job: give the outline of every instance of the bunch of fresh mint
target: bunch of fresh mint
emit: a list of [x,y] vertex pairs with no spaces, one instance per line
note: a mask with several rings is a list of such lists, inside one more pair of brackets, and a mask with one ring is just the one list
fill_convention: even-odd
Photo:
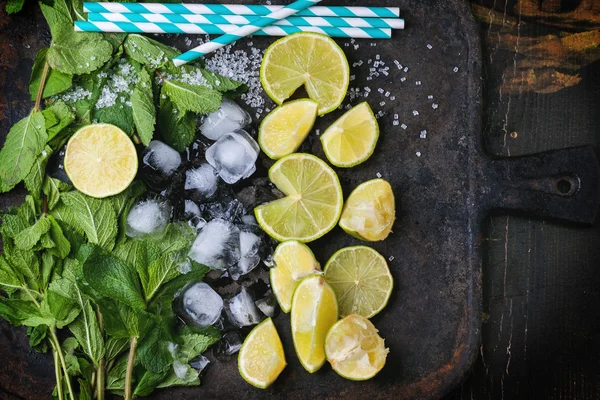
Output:
[[219,108],[223,94],[243,90],[242,85],[194,65],[176,69],[170,59],[179,53],[172,48],[140,35],[80,33],[73,32],[73,19],[84,19],[80,1],[55,0],[53,5],[39,4],[52,32],[52,44],[37,54],[31,76],[30,91],[35,104],[30,114],[12,127],[0,152],[0,192],[7,192],[22,182],[29,193],[21,206],[0,214],[4,254],[0,256],[0,316],[15,326],[27,326],[31,347],[42,352],[51,351],[55,362],[56,384],[53,399],[104,399],[105,389],[123,395],[126,399],[150,394],[155,388],[200,384],[198,372],[188,364],[219,338],[217,330],[197,331],[177,324],[170,305],[175,295],[188,282],[202,279],[208,268],[187,259],[187,252],[195,234],[186,224],[171,223],[161,240],[133,240],[125,235],[126,217],[131,206],[146,188],[136,181],[125,192],[109,198],[97,199],[83,195],[68,184],[45,173],[49,158],[61,149],[72,134],[82,126],[95,122],[113,123],[131,135],[136,143],[148,144],[156,132],[167,143],[181,151],[195,139],[197,113],[210,113]]

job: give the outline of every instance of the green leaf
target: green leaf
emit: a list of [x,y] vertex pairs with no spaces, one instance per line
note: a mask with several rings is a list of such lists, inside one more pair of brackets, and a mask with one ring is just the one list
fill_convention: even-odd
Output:
[[46,195],[47,199],[47,205],[49,210],[52,210],[59,203],[60,197],[61,192],[65,192],[70,190],[71,186],[55,178],[49,176],[45,176],[42,187],[42,192]]
[[196,116],[192,113],[180,113],[169,98],[165,96],[164,98],[161,97],[157,120],[158,124],[158,128],[163,139],[166,143],[178,151],[183,152],[185,148],[191,145],[196,136]]
[[78,297],[80,294],[75,283],[68,279],[64,278],[60,278],[52,281],[49,286],[45,300],[50,312],[57,321],[57,327],[61,328],[71,323],[77,318],[81,311],[81,307],[78,301]]
[[181,275],[180,268],[181,261],[176,251],[165,254],[148,266],[148,279],[146,285],[142,279],[146,300],[148,301],[153,297],[162,285]]
[[78,381],[80,390],[79,393],[79,400],[92,400],[93,398],[91,383],[87,380],[86,380],[79,378]]
[[216,343],[220,338],[219,332],[208,332],[206,333],[185,333],[180,336],[183,342],[178,348],[177,357],[181,362],[188,362],[206,351],[208,347]]
[[105,344],[105,359],[107,363],[108,363],[114,359],[126,349],[128,348],[129,344],[129,338],[120,338],[108,337]]
[[24,279],[20,273],[12,268],[6,260],[4,255],[0,255],[0,287],[5,291],[11,292],[24,286]]
[[169,343],[161,338],[161,329],[152,329],[146,337],[138,346],[136,353],[136,360],[139,360],[146,370],[156,373],[161,373],[167,370],[172,364],[172,357],[169,350]]
[[95,365],[101,360],[104,354],[104,342],[102,333],[99,326],[97,317],[89,301],[80,295],[79,301],[82,306],[82,310],[81,314],[74,322],[69,325],[69,328],[81,345],[83,352],[92,360]]
[[148,66],[153,69],[168,63],[172,64],[170,60],[180,54],[179,51],[152,39],[138,34],[129,34],[124,43],[125,52],[130,57],[140,63]]
[[36,351],[42,353],[46,353],[48,350],[48,342],[45,340],[47,336],[48,331],[48,327],[45,325],[39,325],[35,327],[29,327],[27,331],[29,338],[29,346]]
[[51,278],[53,274],[56,270],[59,270],[62,265],[61,262],[57,263],[56,259],[53,255],[48,252],[43,252],[41,255],[42,262],[41,265],[41,277],[40,286],[44,291],[48,286]]
[[110,369],[107,374],[106,381],[106,390],[123,390],[125,386],[125,378],[128,358],[128,354],[126,353],[118,359],[116,363]]
[[109,200],[96,199],[85,195],[77,191],[73,191],[61,194],[61,200],[72,212],[74,217],[78,224],[84,231],[89,241],[109,250],[113,248],[117,232],[117,222],[114,210]]
[[48,142],[55,137],[65,128],[73,122],[75,118],[75,115],[71,108],[61,101],[57,101],[45,110],[42,112],[45,113],[51,112],[55,117],[56,123],[50,126],[46,125],[48,136]]
[[0,179],[5,186],[15,185],[25,178],[31,170],[36,159],[43,149],[47,139],[47,135],[45,127],[45,122],[41,112],[32,111],[30,115],[16,123],[10,130],[7,136],[4,146],[0,152]]
[[153,102],[152,83],[151,79],[148,73],[145,69],[141,69],[139,77],[140,78],[135,87],[131,98],[133,117],[138,134],[144,146],[147,146],[152,139],[154,132],[154,126],[156,122],[156,110]]
[[49,234],[51,238],[55,244],[55,248],[48,249],[48,252],[62,259],[68,256],[71,250],[71,245],[69,241],[65,236],[61,227],[53,216],[49,215],[48,218],[51,223]]
[[[63,40],[68,37],[73,33],[73,22],[64,3],[59,1],[60,2],[56,2],[56,7],[51,7],[40,2],[40,7],[45,18],[49,26],[53,41]],[[61,7],[62,4],[65,7]]]
[[[67,74],[54,70],[49,67],[42,95],[42,100],[68,90],[72,85],[72,75]],[[46,55],[49,48],[42,48],[37,54],[34,60],[33,68],[31,74],[29,86],[29,92],[31,97],[31,101],[35,101],[37,96],[43,71],[46,61]]]
[[24,179],[25,186],[33,197],[40,198],[42,191],[42,187],[45,174],[45,170],[49,159],[51,154],[52,154],[52,150],[49,146],[45,146],[40,155],[36,159],[31,169],[27,175]]
[[164,83],[161,93],[169,97],[177,107],[180,112],[185,112],[190,111],[201,114],[207,114],[219,109],[221,102],[222,94],[216,90],[204,86],[192,85],[177,81],[169,80]]
[[38,257],[34,251],[20,249],[7,240],[4,244],[4,254],[6,259],[14,271],[18,272],[24,279],[26,285],[34,290],[39,289],[38,282],[40,267]]
[[146,371],[138,383],[135,389],[134,394],[138,396],[149,396],[159,383],[164,380],[169,372],[168,370],[161,373],[155,373],[151,371]]
[[194,230],[185,222],[178,222],[169,224],[164,235],[154,243],[158,246],[163,253],[180,250],[188,249],[196,237]]
[[17,299],[9,299],[0,297],[0,317],[2,317],[11,324],[15,326],[25,325],[34,327],[40,325],[53,325],[54,322],[52,318],[42,315],[41,311],[32,301]]
[[135,267],[139,275],[143,287],[146,287],[149,279],[148,274],[148,266],[153,262],[161,257],[161,253],[160,248],[153,243],[148,241],[128,240],[115,248],[113,254],[126,263]]
[[15,244],[19,249],[26,250],[31,250],[39,241],[41,236],[46,233],[50,230],[51,223],[47,216],[43,215],[35,224],[24,230],[18,234],[15,238]]
[[246,85],[242,83],[223,76],[215,73],[211,71],[205,69],[201,69],[201,73],[206,80],[209,86],[221,92],[225,92],[242,90],[245,91],[246,89]]
[[126,102],[130,101],[129,95],[124,94],[120,94],[119,97],[125,97],[125,102],[118,101],[113,105],[94,110],[94,118],[97,122],[111,124],[117,126],[129,135],[133,134],[135,126],[134,117],[132,106],[127,105]]
[[139,310],[134,310],[130,307],[117,301],[109,299],[102,299],[99,303],[105,323],[105,328],[108,334],[114,338],[127,338],[144,336],[152,326],[155,321],[154,316]]
[[120,301],[136,310],[141,310],[145,308],[145,303],[141,291],[140,282],[134,267],[122,261],[118,258],[96,246],[83,265],[83,274],[89,285],[101,294],[107,297]]
[[13,14],[18,12],[22,9],[25,0],[8,0],[6,4],[6,12],[9,14]]

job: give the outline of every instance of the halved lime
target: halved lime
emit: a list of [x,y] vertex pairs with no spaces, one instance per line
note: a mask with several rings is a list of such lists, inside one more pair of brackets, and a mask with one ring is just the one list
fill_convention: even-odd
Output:
[[271,287],[275,295],[282,310],[286,313],[290,311],[293,293],[299,281],[308,275],[322,272],[320,266],[309,247],[302,243],[295,241],[286,241],[278,245],[273,256],[276,266],[270,270],[270,277]]
[[324,270],[325,278],[335,291],[339,306],[340,316],[345,316],[351,314],[359,314],[367,318],[371,318],[383,309],[389,300],[393,287],[393,280],[386,261],[383,256],[373,249],[366,246],[355,246],[341,249],[332,256],[327,263]]
[[333,324],[337,321],[338,311],[335,293],[322,277],[316,275],[304,278],[297,287],[293,296],[291,312],[291,327],[294,344],[298,358],[305,369],[311,373],[317,371],[324,363],[326,358],[324,345],[327,333]]
[[323,115],[336,109],[344,100],[349,84],[349,67],[347,59],[342,49],[329,37],[323,34],[308,32],[302,32],[289,35],[278,40],[269,46],[265,52],[261,66],[260,73],[261,82],[264,89],[274,102],[280,105],[287,99],[300,87],[304,85],[310,98],[319,103],[319,115]]
[[325,348],[327,359],[338,374],[343,377],[352,380],[367,380],[376,375],[384,367],[389,349],[385,348],[384,340],[379,336],[378,331],[372,323],[364,317],[356,314],[351,314],[334,324],[327,334]]
[[116,126],[108,124],[92,124],[79,129],[69,140],[66,149],[64,161],[65,170],[76,189],[83,193],[92,197],[101,198],[117,194],[126,189],[131,183],[135,177],[138,169],[138,160],[135,146],[126,133]]
[[273,159],[277,159],[290,154],[297,150],[308,135],[314,124],[317,115],[318,103],[309,99],[301,99],[286,103],[281,106],[276,108],[264,118],[260,126],[258,136],[258,141],[261,148],[266,155]]
[[310,154],[296,153],[285,157],[276,162],[269,170],[269,179],[287,196],[255,208],[255,215],[259,224],[263,230],[278,241],[295,240],[302,242],[309,242],[319,238],[331,230],[337,222],[341,213],[343,202],[342,190],[337,175],[325,162]]
[[325,153],[329,161],[335,166],[349,168],[357,165],[365,161],[373,154],[379,135],[379,128],[377,120],[367,102],[363,102],[352,108],[343,115],[329,127],[324,132],[320,139]]
[[240,349],[238,357],[238,368],[241,375],[247,382],[256,387],[264,389],[268,387],[272,384],[287,365],[282,343],[275,326],[270,318],[269,318],[259,324],[249,333]]
[[339,224],[347,233],[362,240],[371,241],[381,241],[387,238],[392,228],[395,218],[395,198],[390,184],[386,181],[382,179],[375,179],[363,183],[354,189],[346,201],[342,213]]

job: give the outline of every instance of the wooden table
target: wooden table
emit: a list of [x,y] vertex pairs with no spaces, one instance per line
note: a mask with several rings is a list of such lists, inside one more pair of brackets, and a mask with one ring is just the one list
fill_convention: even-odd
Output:
[[[487,220],[483,272],[484,320],[480,355],[463,385],[446,399],[599,399],[600,392],[600,222],[591,227],[581,227],[508,215],[494,215]],[[485,92],[484,137],[489,152],[496,155],[515,156],[580,145],[600,145],[600,1],[523,0],[519,1],[472,0],[473,11],[480,23],[484,55],[484,88]]]

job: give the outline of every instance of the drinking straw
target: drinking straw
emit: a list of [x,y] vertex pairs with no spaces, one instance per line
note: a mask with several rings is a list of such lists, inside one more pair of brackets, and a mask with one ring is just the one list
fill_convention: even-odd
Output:
[[[207,15],[185,14],[125,13],[88,13],[88,21],[109,22],[128,22],[181,23],[210,24],[224,24],[243,25],[253,23],[260,16],[224,15]],[[285,26],[304,26],[337,27],[378,28],[404,29],[404,20],[399,18],[369,18],[347,17],[291,17],[278,21],[272,25]]]
[[[116,22],[94,21],[75,21],[75,31],[88,32],[153,33],[196,34],[225,34],[232,33],[245,25],[221,24],[167,23],[153,22]],[[265,36],[285,36],[289,34],[300,32],[315,32],[338,38],[390,39],[392,34],[391,29],[383,28],[359,28],[300,26],[302,27],[290,26],[267,26],[252,33],[252,35]]]
[[286,18],[313,5],[317,4],[322,0],[298,0],[290,4],[258,19],[251,24],[239,27],[233,31],[201,45],[178,56],[172,59],[175,66],[179,66],[204,56],[205,55],[258,31],[265,26],[271,25],[276,21]]
[[[84,2],[84,12],[91,13],[134,13],[179,14],[222,15],[245,15],[264,16],[283,8],[283,6],[250,5],[200,4],[141,3],[88,2]],[[399,17],[399,7],[392,7],[318,6],[298,11],[298,16],[338,17],[360,17],[367,18],[371,17],[388,18]]]

